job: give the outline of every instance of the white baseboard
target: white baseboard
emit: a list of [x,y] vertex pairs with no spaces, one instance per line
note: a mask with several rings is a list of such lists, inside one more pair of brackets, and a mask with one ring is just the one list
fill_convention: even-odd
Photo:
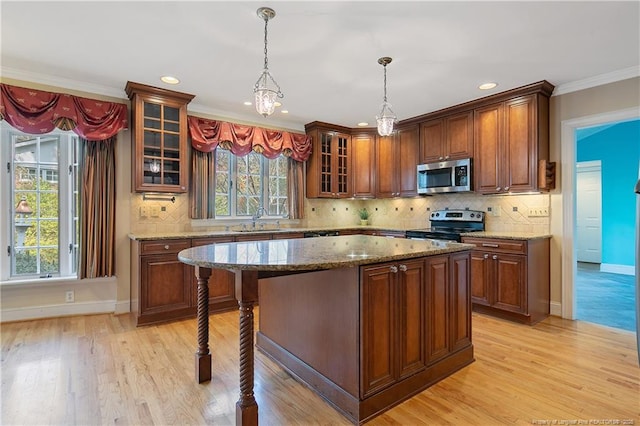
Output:
[[116,303],[115,299],[110,301],[64,304],[35,307],[11,309],[3,309],[0,313],[0,322],[22,321],[45,318],[106,313],[113,313]]
[[559,302],[550,301],[550,315],[562,317],[562,304]]
[[614,273],[618,274],[629,275],[635,275],[635,266],[631,265],[612,264],[600,263],[600,272]]
[[117,315],[123,314],[131,312],[131,304],[130,300],[125,300],[127,301],[120,301],[115,304],[115,307],[114,314]]

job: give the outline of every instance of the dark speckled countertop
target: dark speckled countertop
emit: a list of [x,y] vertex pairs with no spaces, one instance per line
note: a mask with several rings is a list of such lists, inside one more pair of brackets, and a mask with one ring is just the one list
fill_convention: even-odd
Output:
[[178,254],[179,260],[187,264],[213,268],[270,271],[295,271],[329,269],[347,267],[450,253],[473,249],[474,245],[442,241],[428,240],[411,240],[362,235],[330,237],[226,243],[220,243],[185,249]]

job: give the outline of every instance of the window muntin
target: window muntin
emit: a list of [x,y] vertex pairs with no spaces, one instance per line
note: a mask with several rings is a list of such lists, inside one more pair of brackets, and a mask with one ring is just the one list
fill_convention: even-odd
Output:
[[265,216],[287,216],[287,158],[282,155],[272,160],[254,152],[242,157],[235,156],[229,151],[218,148],[215,154],[215,211],[216,217],[238,218],[253,216],[262,207]]
[[2,139],[10,142],[0,151],[3,163],[7,164],[9,190],[2,199],[11,207],[3,228],[8,231],[0,233],[0,238],[9,255],[0,279],[27,279],[75,275],[77,271],[78,245],[78,137],[70,132],[56,132],[44,135],[30,135],[2,125]]

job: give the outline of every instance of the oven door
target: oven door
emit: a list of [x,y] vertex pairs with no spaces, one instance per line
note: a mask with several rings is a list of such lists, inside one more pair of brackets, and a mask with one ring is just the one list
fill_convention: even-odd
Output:
[[451,232],[444,232],[422,231],[411,231],[409,229],[406,233],[406,238],[416,240],[425,240],[429,239],[436,240],[447,241],[460,242],[461,240],[460,234]]

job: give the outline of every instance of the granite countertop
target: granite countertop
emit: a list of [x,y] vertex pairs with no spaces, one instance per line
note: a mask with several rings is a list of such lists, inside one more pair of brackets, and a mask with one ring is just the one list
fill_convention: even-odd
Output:
[[296,271],[341,268],[457,252],[472,249],[474,245],[443,241],[426,240],[422,241],[361,235],[331,237],[226,243],[189,248],[178,253],[179,260],[188,264],[213,268],[268,271]]
[[476,232],[464,233],[460,234],[464,237],[489,238],[509,239],[516,240],[528,240],[550,238],[553,236],[547,233],[524,232],[512,231],[478,231]]
[[187,231],[165,232],[129,234],[129,239],[138,241],[151,240],[175,239],[188,238],[221,237],[247,235],[276,234],[297,233],[327,231],[343,231],[347,230],[364,231],[390,231],[405,232],[404,228],[366,226],[351,226],[300,228],[273,228],[268,225],[265,229],[261,229],[242,231],[233,229],[240,228],[239,226],[232,226],[230,230],[207,231]]

